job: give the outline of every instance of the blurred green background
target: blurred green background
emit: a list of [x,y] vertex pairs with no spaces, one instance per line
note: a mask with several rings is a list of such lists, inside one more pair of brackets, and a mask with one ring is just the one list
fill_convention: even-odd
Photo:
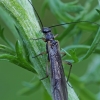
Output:
[[[42,85],[34,92],[26,95],[19,95],[19,91],[26,85],[24,84],[30,84],[32,83],[35,76],[34,74],[16,65],[11,63],[8,61],[0,61],[0,100],[44,100],[44,95],[47,95],[46,91]],[[85,75],[86,73],[88,68],[92,68],[89,66],[94,64],[91,64],[96,61],[97,61],[98,65],[100,68],[100,64],[99,61],[100,57],[98,57],[99,53],[95,53],[97,54],[92,54],[86,59],[82,61],[77,63],[73,63],[72,73],[80,79],[78,80],[81,80],[88,91],[98,98],[99,98],[99,94],[97,97],[97,93],[98,95],[100,91],[100,81],[99,77],[100,73],[99,74],[100,69],[99,67],[98,69],[98,73],[97,71],[96,73],[97,69],[93,70],[95,69],[91,70],[94,71],[95,75],[91,76],[91,77],[89,75],[88,77],[89,73],[86,77],[83,75]],[[41,13],[42,10],[41,9],[44,3],[44,1],[42,0],[36,0],[38,1],[33,0],[33,4],[35,7],[37,11],[41,17],[42,21],[44,25],[45,26],[49,26],[54,25],[58,23],[57,19],[53,13],[48,8],[45,12],[45,14]],[[4,29],[4,33],[6,37],[14,43],[16,42],[14,37],[11,33],[11,32],[7,27],[3,20],[0,17],[0,24]],[[72,45],[75,41],[72,37],[69,41],[62,40],[60,44],[62,49],[63,48],[64,48],[66,44],[68,45]],[[86,32],[86,34],[83,34],[81,39],[82,39],[80,43],[85,44],[86,44],[85,40],[84,40],[85,38],[87,42],[88,37],[90,37],[91,36],[91,32]],[[97,4],[98,6],[98,1],[93,1],[95,2],[91,2],[91,9],[92,9],[97,13],[95,9],[93,9]],[[82,99],[82,98],[80,94],[78,93],[82,91],[76,90],[77,95],[81,98],[80,100],[94,100],[92,99]],[[60,28],[56,28],[57,32],[61,33],[64,28],[60,27],[62,28],[58,27]],[[79,3],[84,6],[86,2],[87,1],[84,1],[80,0]],[[62,0],[62,2],[66,2],[64,3],[70,2],[70,0]],[[86,79],[87,78],[91,78],[92,77],[93,79],[94,80],[95,78],[95,81],[93,81]],[[0,44],[5,44],[2,40],[1,38],[0,40]],[[73,82],[72,83],[73,88],[77,88],[79,87],[75,87]],[[74,77],[72,76],[71,75],[70,80],[69,79],[70,83],[72,81],[71,77]],[[91,44],[93,40],[91,40],[90,43],[87,44]],[[65,68],[65,70],[68,70],[68,68]],[[100,45],[100,44],[98,44],[98,48]],[[73,15],[72,11],[71,14],[72,15]],[[86,80],[88,80],[88,81],[86,83]],[[92,35],[95,36],[93,33]],[[89,95],[84,94],[87,96]],[[93,66],[96,67],[96,65]],[[80,78],[81,76],[83,78]],[[94,38],[93,36],[92,39]],[[50,99],[49,97],[48,100]],[[98,21],[97,19],[96,21]],[[85,82],[83,82],[84,80]],[[96,34],[96,31],[95,32]]]

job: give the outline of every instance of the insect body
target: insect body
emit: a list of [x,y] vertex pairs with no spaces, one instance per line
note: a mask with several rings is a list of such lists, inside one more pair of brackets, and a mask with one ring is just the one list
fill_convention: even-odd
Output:
[[51,78],[52,92],[54,100],[68,100],[68,95],[66,83],[64,72],[63,68],[62,63],[61,57],[59,49],[59,45],[58,41],[55,40],[53,34],[51,33],[51,29],[46,27],[42,29],[43,34],[44,32],[45,38],[46,46],[48,57],[49,63],[50,61],[51,74]]

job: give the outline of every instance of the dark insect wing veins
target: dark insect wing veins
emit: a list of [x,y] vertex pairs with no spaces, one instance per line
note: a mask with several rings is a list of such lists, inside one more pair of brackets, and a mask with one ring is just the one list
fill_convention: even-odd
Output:
[[51,80],[52,88],[54,89],[52,89],[54,100],[68,100],[68,96],[66,82],[63,68],[62,63],[61,56],[59,51],[59,47],[57,46],[59,46],[57,41],[53,40],[54,41],[50,41],[47,43],[48,45],[47,44],[48,48],[47,46],[48,52],[48,56],[50,61],[51,69]]

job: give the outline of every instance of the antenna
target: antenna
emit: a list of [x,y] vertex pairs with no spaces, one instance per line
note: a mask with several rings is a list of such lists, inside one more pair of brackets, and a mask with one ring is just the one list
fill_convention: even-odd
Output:
[[32,6],[39,20],[42,27],[43,29],[43,24],[40,17],[39,16],[35,8],[31,2],[29,1],[31,0],[28,0],[29,2]]
[[[51,28],[64,25],[69,24],[74,24],[86,22],[88,23],[92,23],[98,26],[100,26],[100,25],[94,22],[88,21],[80,21],[76,22],[70,22],[66,23],[58,24],[48,27],[49,28]],[[31,5],[33,8],[39,20],[42,27],[43,29],[43,24],[40,17],[35,8],[31,2],[32,1],[28,0]]]
[[84,22],[91,23],[96,24],[94,25],[100,26],[100,25],[94,22],[88,21],[79,21],[77,22],[71,22],[60,24],[55,25],[48,27],[50,28],[59,26],[69,24],[73,24],[71,23],[75,24]]

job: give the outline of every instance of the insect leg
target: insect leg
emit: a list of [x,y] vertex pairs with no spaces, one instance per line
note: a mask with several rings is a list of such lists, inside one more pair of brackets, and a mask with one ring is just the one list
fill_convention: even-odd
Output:
[[38,40],[42,39],[45,43],[46,39],[42,37],[43,38],[39,38],[35,39],[31,38],[33,40]]
[[[72,63],[68,62],[69,61],[64,61],[66,64],[70,66],[69,72],[68,75],[67,82],[68,82],[70,75],[72,67]],[[67,54],[65,52],[61,52],[63,58],[65,55]]]
[[57,34],[53,37],[55,38],[59,35]]
[[41,55],[46,54],[48,53],[46,52],[41,52],[41,53],[31,58],[35,58]]
[[67,54],[65,52],[61,52],[63,58],[65,55]]
[[69,79],[72,67],[72,63],[71,63],[67,61],[63,61],[70,66],[69,73],[68,74],[67,81],[68,83]]

